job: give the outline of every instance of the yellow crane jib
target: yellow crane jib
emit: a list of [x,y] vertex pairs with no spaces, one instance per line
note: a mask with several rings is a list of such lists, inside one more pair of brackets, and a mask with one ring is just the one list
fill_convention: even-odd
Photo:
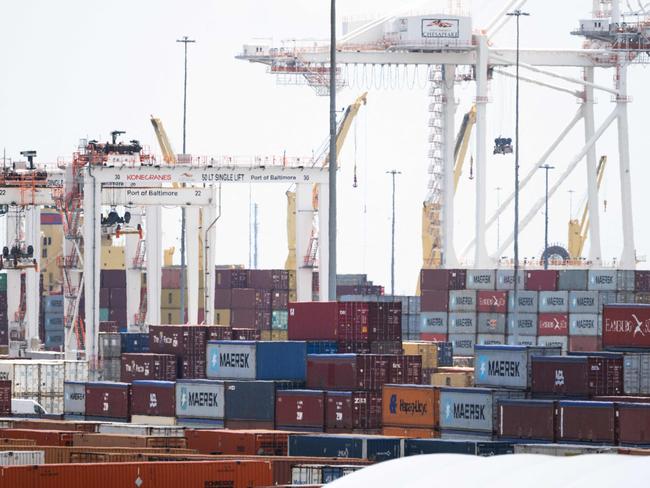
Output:
[[158,142],[160,146],[165,163],[170,164],[175,164],[177,161],[177,159],[162,123],[162,121],[158,118],[156,118],[151,115],[151,122],[155,132]]

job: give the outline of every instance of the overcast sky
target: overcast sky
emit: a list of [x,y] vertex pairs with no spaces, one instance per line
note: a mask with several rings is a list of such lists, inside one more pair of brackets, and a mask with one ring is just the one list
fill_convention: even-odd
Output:
[[[161,117],[176,151],[181,152],[183,49],[175,40],[186,34],[198,42],[190,46],[187,139],[188,152],[195,154],[274,154],[311,155],[327,139],[329,102],[306,86],[279,86],[263,66],[234,60],[243,45],[255,38],[290,39],[324,39],[328,36],[329,2],[296,0],[239,0],[235,2],[200,0],[115,0],[111,2],[26,0],[0,3],[0,148],[13,158],[23,149],[37,149],[41,163],[70,157],[81,137],[106,139],[112,129],[120,129],[159,152],[148,115]],[[427,191],[428,102],[426,85],[408,89],[369,89],[368,105],[362,109],[340,157],[342,168],[339,175],[339,273],[367,273],[373,281],[388,286],[390,271],[390,180],[386,170],[402,170],[397,182],[397,292],[413,293],[421,260],[421,205]],[[521,118],[521,166],[525,174],[579,107],[573,97],[526,85],[522,87]],[[578,48],[582,41],[569,33],[589,14],[590,0],[564,2],[560,13],[554,1],[530,0],[525,7],[532,15],[522,21],[522,48]],[[286,256],[286,206],[283,185],[252,186],[252,199],[259,204],[259,268],[282,267]],[[634,65],[630,70],[630,134],[634,209],[643,209],[649,170],[645,162],[648,146],[645,110],[649,102],[647,68]],[[231,186],[224,189],[222,218],[218,226],[218,263],[248,264],[248,186]],[[608,260],[621,254],[616,130],[613,125],[597,145],[597,155],[608,154],[609,161],[600,204],[603,233],[603,253]],[[550,203],[551,241],[566,245],[571,189],[575,215],[586,191],[583,162]],[[514,135],[514,81],[495,77],[490,90],[488,138]],[[473,235],[474,185],[466,166],[456,197],[456,246],[459,254]],[[503,199],[513,187],[513,157],[488,157],[488,214],[496,207],[498,186]],[[383,13],[397,2],[387,0],[348,0],[339,4],[340,17]],[[543,246],[543,216],[541,211],[522,235],[522,256],[539,256]],[[484,27],[504,2],[497,0],[474,0],[463,5],[472,14],[474,29]],[[583,131],[581,124],[548,162],[558,167],[551,180],[582,147]],[[641,211],[634,216],[637,254],[650,255],[647,227]],[[164,244],[178,247],[179,211],[166,210]],[[524,211],[543,194],[543,175],[541,171],[521,197]],[[458,85],[458,121],[474,100],[474,84]],[[597,126],[613,108],[609,94],[598,93]],[[367,88],[359,86],[342,89],[337,103],[342,109]],[[510,24],[494,40],[495,46],[514,47],[514,29]],[[612,86],[613,70],[599,70],[596,82]],[[512,225],[511,209],[500,221],[502,240]],[[497,246],[496,228],[487,236],[491,253]],[[449,2],[429,2],[432,14],[448,6]],[[353,189],[353,168],[356,162],[359,185]],[[578,69],[565,69],[564,73],[579,77]]]

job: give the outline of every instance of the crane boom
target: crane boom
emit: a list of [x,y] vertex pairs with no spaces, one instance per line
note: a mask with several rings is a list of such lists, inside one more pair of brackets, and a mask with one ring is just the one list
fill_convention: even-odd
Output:
[[154,118],[152,114],[151,121],[158,141],[163,155],[164,161],[168,164],[175,164],[177,161],[177,159],[162,123],[162,121],[158,118]]

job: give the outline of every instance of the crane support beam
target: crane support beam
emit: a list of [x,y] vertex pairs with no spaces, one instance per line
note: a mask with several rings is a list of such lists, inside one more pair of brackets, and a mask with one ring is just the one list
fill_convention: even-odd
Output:
[[195,207],[206,206],[211,203],[211,190],[201,187],[194,188],[188,187],[180,188],[152,187],[148,188],[144,187],[104,187],[102,190],[102,205],[123,206],[157,206],[161,205],[170,206],[180,206]]
[[0,205],[33,205],[37,206],[46,205],[53,205],[54,203],[51,190],[46,188],[24,189],[17,187],[4,187],[0,189]]
[[[573,90],[555,85],[519,75],[519,79],[522,81],[540,86],[554,90],[560,92],[566,93],[578,98],[583,96],[582,92],[575,90]],[[516,78],[516,75],[507,71],[500,69],[494,69],[493,72],[504,76],[512,78]],[[594,69],[592,68],[584,68],[587,69]]]

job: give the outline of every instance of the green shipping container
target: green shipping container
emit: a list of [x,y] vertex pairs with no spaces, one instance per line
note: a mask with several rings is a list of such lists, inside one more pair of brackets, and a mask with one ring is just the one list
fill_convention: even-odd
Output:
[[284,310],[280,310],[276,311],[272,311],[271,326],[272,330],[287,330],[288,326],[288,311]]
[[2,273],[1,275],[0,273],[0,292],[6,292],[7,290],[7,275],[6,273]]
[[109,321],[109,309],[107,308],[100,308],[99,311],[99,320],[103,322],[104,321]]

